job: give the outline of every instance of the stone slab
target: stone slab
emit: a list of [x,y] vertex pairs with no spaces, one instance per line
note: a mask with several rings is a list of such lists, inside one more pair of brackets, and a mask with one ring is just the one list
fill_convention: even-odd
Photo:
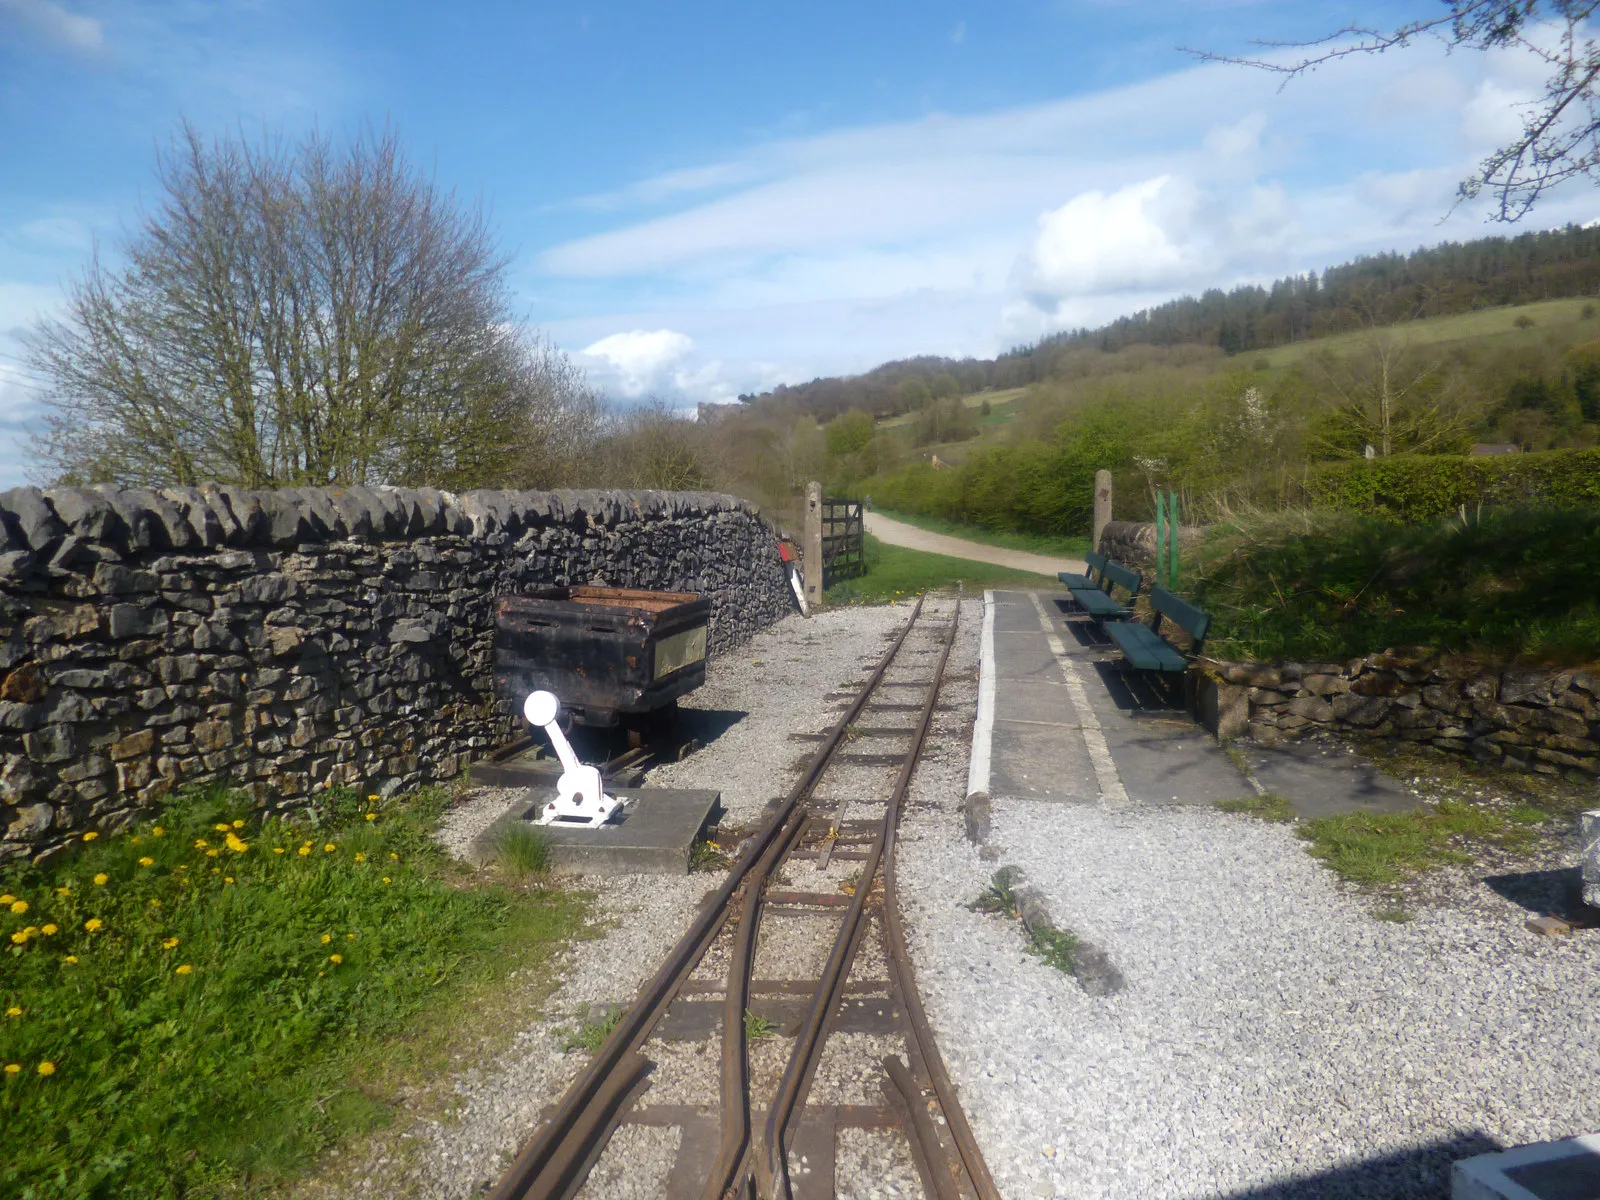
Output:
[[1600,810],[1592,810],[1582,814],[1580,820],[1580,836],[1583,849],[1580,867],[1583,901],[1591,907],[1600,908]]
[[1314,741],[1304,741],[1271,747],[1237,745],[1250,771],[1268,792],[1288,799],[1297,817],[1309,819],[1359,812],[1383,813],[1411,811],[1418,807],[1419,800],[1392,777],[1346,747]]
[[563,825],[535,826],[526,819],[548,800],[545,791],[532,792],[486,829],[473,843],[469,858],[479,864],[492,860],[497,839],[502,831],[523,822],[545,834],[551,842],[551,870],[566,873],[601,874],[688,874],[691,847],[721,812],[720,792],[700,789],[608,788],[607,793],[626,803],[623,815],[598,828]]
[[1551,1142],[1539,1143],[1464,1159],[1452,1164],[1451,1200],[1593,1200],[1600,1195],[1600,1132]]

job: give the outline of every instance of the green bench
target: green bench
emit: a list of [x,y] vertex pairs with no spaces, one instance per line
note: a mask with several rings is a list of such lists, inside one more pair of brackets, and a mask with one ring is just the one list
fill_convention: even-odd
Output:
[[1106,622],[1102,628],[1117,644],[1130,666],[1137,670],[1166,674],[1185,672],[1189,659],[1159,633],[1163,619],[1169,620],[1190,636],[1190,655],[1200,653],[1212,616],[1158,585],[1148,595],[1154,615],[1150,626],[1131,620]]
[[[1131,613],[1133,604],[1143,584],[1143,575],[1111,560],[1103,560],[1100,586],[1068,587],[1075,603],[1097,621],[1127,618]],[[1115,588],[1120,586],[1129,593],[1127,603],[1115,599]]]
[[1099,580],[1094,577],[1096,572],[1103,572],[1108,560],[1106,556],[1092,550],[1085,553],[1085,561],[1090,570],[1087,574],[1064,572],[1058,573],[1058,580],[1068,589],[1084,589],[1099,586]]

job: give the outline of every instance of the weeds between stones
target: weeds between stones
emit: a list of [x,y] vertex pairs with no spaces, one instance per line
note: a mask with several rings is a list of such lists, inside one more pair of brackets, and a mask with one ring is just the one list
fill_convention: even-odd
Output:
[[1048,926],[1036,926],[1028,931],[1029,941],[1026,948],[1027,952],[1040,958],[1049,965],[1066,974],[1076,975],[1074,955],[1079,945],[1079,939],[1072,932]]
[[747,1010],[744,1016],[745,1034],[747,1041],[759,1041],[773,1037],[776,1033],[776,1026],[767,1018]]
[[625,1015],[625,1009],[619,1006],[611,1006],[603,1018],[593,1019],[585,1022],[567,1036],[563,1044],[567,1051],[582,1050],[590,1054],[597,1053]]
[[496,862],[508,876],[517,879],[525,879],[531,876],[542,876],[548,873],[551,851],[550,841],[543,832],[522,824],[505,827],[495,836],[493,849]]
[[1020,904],[1013,890],[1014,872],[1009,868],[1003,868],[995,873],[990,884],[968,907],[972,911],[991,914],[1000,914],[1015,918],[1020,918]]
[[1294,812],[1290,800],[1278,794],[1266,793],[1219,800],[1215,802],[1215,807],[1225,812],[1247,815],[1271,823],[1287,823],[1294,820]]
[[715,842],[706,838],[697,838],[690,847],[689,871],[694,872],[702,872],[724,870],[732,864],[732,858]]

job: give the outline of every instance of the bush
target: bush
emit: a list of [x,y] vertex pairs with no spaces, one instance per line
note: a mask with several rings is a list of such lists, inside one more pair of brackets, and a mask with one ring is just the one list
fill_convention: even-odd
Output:
[[1465,508],[1532,504],[1560,508],[1600,508],[1600,448],[1482,457],[1432,456],[1397,456],[1312,467],[1305,484],[1306,498],[1311,506],[1412,523],[1430,522]]
[[1224,658],[1338,660],[1404,645],[1556,665],[1600,662],[1600,505],[1586,510],[1498,509],[1412,528],[1352,514],[1302,513],[1235,522],[1214,528],[1201,545],[1194,582],[1194,600],[1215,616],[1208,651]]

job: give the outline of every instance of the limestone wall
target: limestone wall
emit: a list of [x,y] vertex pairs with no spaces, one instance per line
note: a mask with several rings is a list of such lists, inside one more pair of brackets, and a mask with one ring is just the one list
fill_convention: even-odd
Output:
[[1419,742],[1486,761],[1547,773],[1570,769],[1600,776],[1600,677],[1582,671],[1517,669],[1485,672],[1481,666],[1417,651],[1393,650],[1344,663],[1205,663],[1196,693],[1203,722],[1221,738],[1247,737],[1266,743],[1326,731]]
[[711,649],[726,650],[792,608],[771,527],[742,500],[705,493],[587,492],[445,494],[429,490],[23,489],[0,494],[0,861],[50,851],[76,829],[114,823],[184,783],[232,779],[275,806],[301,805],[330,783],[384,792],[450,777],[507,738],[512,714],[492,691],[493,598],[540,584],[587,583],[711,594]]

